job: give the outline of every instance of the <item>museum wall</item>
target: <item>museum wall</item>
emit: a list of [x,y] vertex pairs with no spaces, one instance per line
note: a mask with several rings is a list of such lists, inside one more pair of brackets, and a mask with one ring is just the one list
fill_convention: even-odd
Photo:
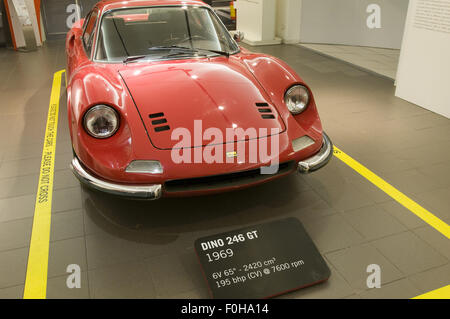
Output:
[[79,10],[81,17],[85,17],[92,7],[99,1],[97,0],[77,0],[78,8],[74,0],[46,0],[42,2],[42,13],[45,24],[46,34],[50,36],[61,35],[65,35],[73,22],[75,22],[77,15],[77,10]]
[[412,0],[408,13],[397,75],[397,83],[396,96],[397,96],[437,113],[450,118],[450,68],[450,0]]
[[298,19],[299,15],[301,11],[301,0],[277,0],[277,4],[276,29],[276,36],[282,39],[284,43],[290,44],[291,43],[298,43],[300,38],[300,19]]
[[[400,49],[408,5],[409,0],[303,0],[302,2],[300,36],[300,41],[306,43],[323,43],[368,46]],[[372,5],[379,6],[379,23],[377,26],[377,8]]]

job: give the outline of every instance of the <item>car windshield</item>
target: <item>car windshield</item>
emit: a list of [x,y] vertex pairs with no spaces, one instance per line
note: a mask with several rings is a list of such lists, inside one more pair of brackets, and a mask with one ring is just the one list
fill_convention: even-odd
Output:
[[125,9],[115,10],[104,14],[101,23],[96,55],[96,59],[102,61],[126,61],[135,58],[164,59],[188,56],[215,54],[233,54],[239,50],[237,45],[223,25],[209,9],[204,7],[177,6],[169,7],[156,7]]

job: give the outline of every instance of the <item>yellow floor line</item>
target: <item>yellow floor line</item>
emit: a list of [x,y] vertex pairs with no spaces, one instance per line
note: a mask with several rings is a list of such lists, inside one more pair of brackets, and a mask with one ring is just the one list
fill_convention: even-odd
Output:
[[447,285],[447,286],[434,290],[424,294],[418,296],[413,298],[414,299],[450,299],[450,285]]
[[417,203],[401,192],[368,169],[335,146],[334,147],[334,155],[380,189],[395,200],[431,226],[445,236],[450,239],[450,226]]
[[[448,238],[450,238],[450,226],[427,210],[388,183],[371,171],[338,148],[334,145],[334,156],[335,156],[353,169],[358,173],[406,208]],[[413,298],[414,299],[450,299],[450,285],[443,287]]]
[[24,299],[46,299],[48,264],[52,198],[57,129],[59,106],[62,78],[62,74],[66,71],[62,70],[55,73],[54,75],[49,108],[44,141],[37,194],[36,199],[34,217],[29,252],[24,294]]

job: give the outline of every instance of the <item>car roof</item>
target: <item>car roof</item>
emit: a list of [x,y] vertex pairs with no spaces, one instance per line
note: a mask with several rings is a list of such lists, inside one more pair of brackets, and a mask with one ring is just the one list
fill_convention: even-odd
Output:
[[203,1],[195,0],[130,0],[126,1],[110,0],[102,0],[96,4],[96,7],[102,11],[107,10],[119,8],[135,7],[144,6],[151,6],[172,5],[207,5]]

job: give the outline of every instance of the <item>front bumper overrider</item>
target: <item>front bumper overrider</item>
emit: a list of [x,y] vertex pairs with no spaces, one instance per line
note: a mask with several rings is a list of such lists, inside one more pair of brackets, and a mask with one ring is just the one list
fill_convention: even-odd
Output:
[[129,185],[114,183],[102,180],[94,176],[87,171],[80,162],[78,158],[75,155],[70,165],[72,170],[81,183],[87,186],[110,194],[123,196],[132,198],[141,199],[154,200],[160,198],[162,194],[162,184],[148,185]]
[[309,158],[299,161],[298,166],[298,171],[304,174],[312,172],[317,170],[321,168],[327,164],[330,160],[333,154],[333,145],[330,139],[324,131],[323,133],[323,141],[322,146],[318,153]]

